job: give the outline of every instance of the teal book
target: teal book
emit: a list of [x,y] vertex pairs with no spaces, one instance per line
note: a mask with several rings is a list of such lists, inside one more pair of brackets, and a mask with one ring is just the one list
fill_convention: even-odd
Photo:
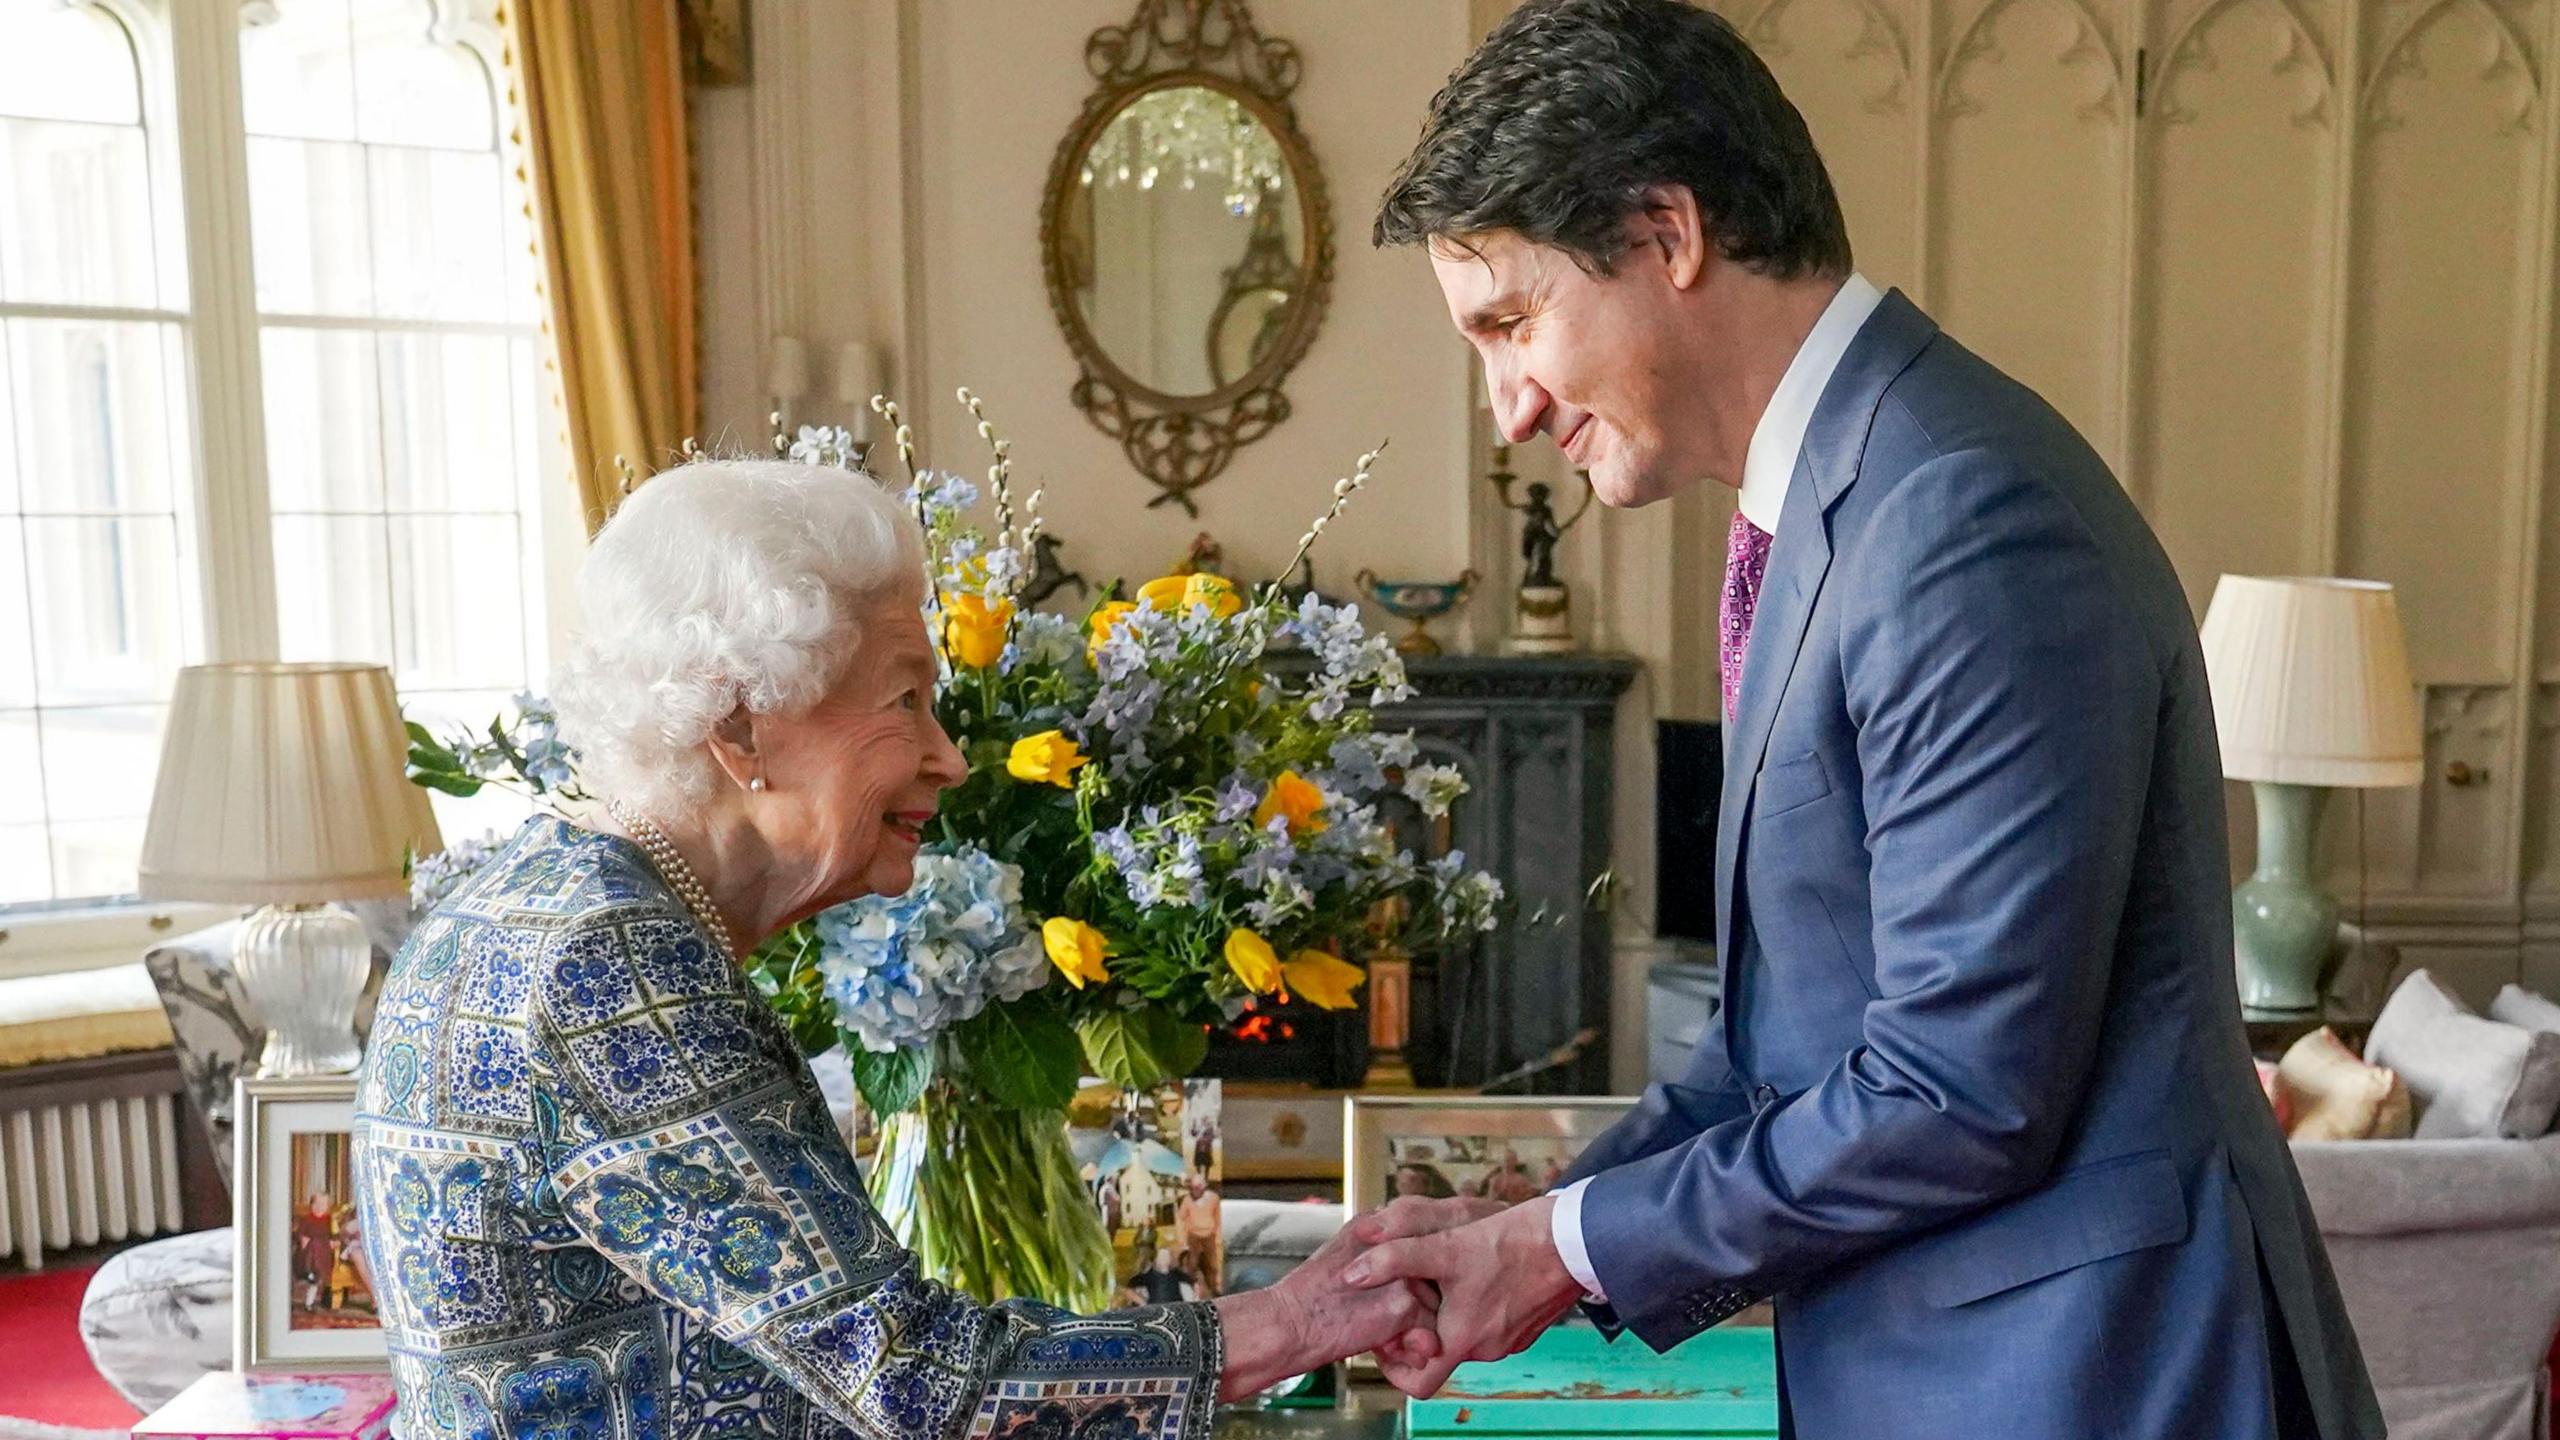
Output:
[[1431,1437],[1539,1436],[1546,1437],[1775,1437],[1779,1431],[1773,1332],[1766,1328],[1723,1327],[1707,1330],[1660,1356],[1631,1335],[1612,1343],[1586,1324],[1553,1327],[1527,1350],[1499,1362],[1463,1364],[1437,1398],[1406,1403],[1407,1434],[1415,1440]]

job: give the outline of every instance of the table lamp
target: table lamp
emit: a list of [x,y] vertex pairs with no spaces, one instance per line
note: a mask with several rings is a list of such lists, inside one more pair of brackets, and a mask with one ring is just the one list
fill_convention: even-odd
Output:
[[2424,763],[2419,721],[2394,594],[2386,583],[2328,578],[2272,578],[2221,576],[2201,631],[2225,776],[2254,783],[2258,854],[2256,871],[2234,891],[2234,934],[2242,1005],[2259,1013],[2317,1011],[2324,964],[2336,943],[2338,904],[2322,885],[2315,853],[2321,817],[2330,789],[2398,787],[2418,784]]
[[250,663],[189,666],[176,681],[139,871],[139,891],[146,898],[259,904],[234,935],[234,970],[269,1028],[259,1067],[269,1075],[307,1075],[351,1071],[361,1056],[352,1017],[370,970],[371,946],[361,921],[334,900],[406,895],[408,856],[441,848],[424,793],[405,779],[406,738],[389,674],[379,665]]

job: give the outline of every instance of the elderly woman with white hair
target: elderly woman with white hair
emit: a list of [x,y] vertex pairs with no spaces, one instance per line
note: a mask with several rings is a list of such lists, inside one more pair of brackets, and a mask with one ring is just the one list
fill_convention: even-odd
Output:
[[706,460],[668,471],[641,488],[596,538],[580,578],[584,628],[555,685],[560,722],[603,813],[587,821],[540,815],[415,930],[381,991],[359,1102],[357,1176],[405,1439],[658,1437],[959,1436],[1036,1429],[1191,1440],[1207,1434],[1212,1404],[1392,1339],[1431,1343],[1420,1291],[1342,1289],[1343,1238],[1271,1290],[1082,1318],[1026,1302],[981,1306],[924,1276],[874,1212],[805,1065],[739,965],[759,941],[829,905],[908,887],[922,829],[965,767],[934,716],[935,655],[921,616],[925,568],[918,526],[874,480],[785,462]]

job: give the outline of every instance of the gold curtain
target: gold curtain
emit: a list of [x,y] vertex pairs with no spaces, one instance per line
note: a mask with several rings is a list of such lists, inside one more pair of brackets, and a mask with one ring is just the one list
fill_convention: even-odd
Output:
[[590,534],[607,518],[622,495],[613,457],[625,456],[645,474],[695,431],[698,407],[695,270],[683,46],[677,0],[510,0],[502,9],[531,201],[547,285],[546,300],[566,412],[571,462]]

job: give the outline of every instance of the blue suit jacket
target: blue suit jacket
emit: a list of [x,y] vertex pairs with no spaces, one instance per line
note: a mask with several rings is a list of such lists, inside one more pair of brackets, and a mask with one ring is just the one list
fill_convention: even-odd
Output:
[[2102,460],[2040,399],[1955,343],[1897,291],[1867,321],[1820,399],[1776,531],[1732,727],[1716,864],[1725,1004],[1680,1083],[1659,1086],[1582,1157],[1584,1237],[1615,1322],[1664,1349],[1759,1297],[1775,1296],[1783,1392],[1793,1426],[1807,1437],[2244,1437],[2274,1434],[2278,1388],[2305,1399],[2323,1437],[2381,1436],[2381,1419],[2303,1191],[2251,1070],[2234,984],[2222,780],[2197,632],[2172,566]]

